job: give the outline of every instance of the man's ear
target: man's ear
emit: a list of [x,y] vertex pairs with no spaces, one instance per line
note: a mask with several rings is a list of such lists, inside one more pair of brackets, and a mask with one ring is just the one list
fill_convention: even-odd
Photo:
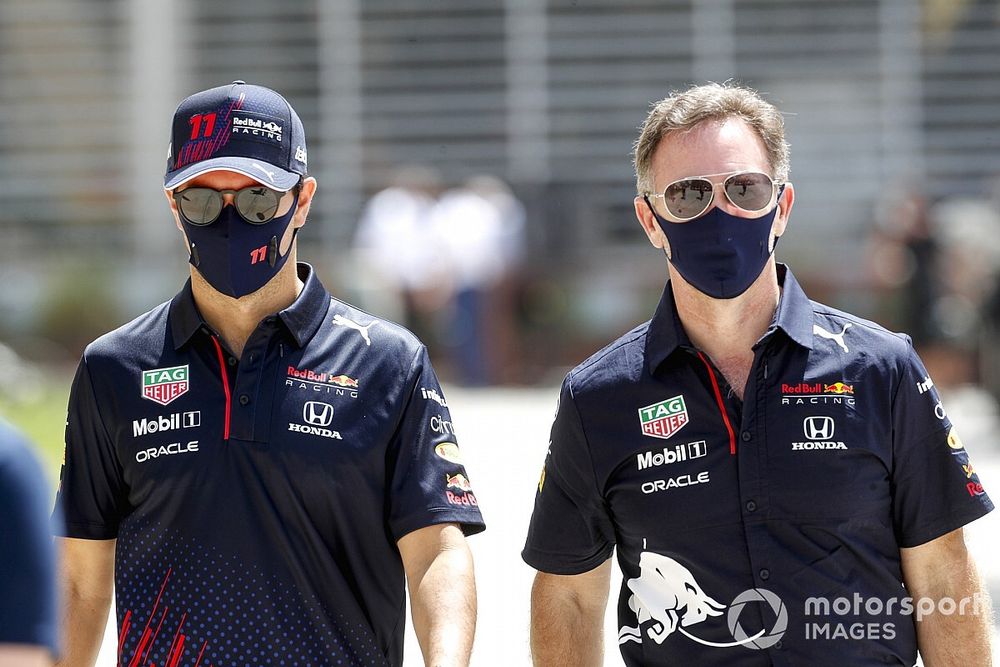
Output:
[[670,259],[670,252],[669,243],[651,207],[651,203],[646,196],[638,195],[634,199],[634,209],[636,217],[645,232],[650,243],[656,248],[663,249]]
[[317,189],[317,180],[313,177],[307,177],[301,184],[295,211],[292,222],[292,227],[297,229],[302,227],[306,222],[312,201]]
[[785,233],[794,201],[794,187],[790,182],[784,184],[783,189],[777,200],[778,211],[772,226],[772,233],[774,237],[780,237]]
[[173,192],[169,190],[164,190],[164,194],[168,202],[168,205],[175,221],[175,224],[179,230],[183,233],[184,229],[180,219],[179,212],[177,208],[176,202],[173,197]]

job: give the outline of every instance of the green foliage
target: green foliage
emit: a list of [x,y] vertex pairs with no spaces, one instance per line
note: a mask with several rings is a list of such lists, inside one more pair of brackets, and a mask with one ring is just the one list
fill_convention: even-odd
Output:
[[69,352],[71,357],[76,357],[88,343],[120,323],[122,316],[112,295],[113,281],[109,275],[94,266],[66,265],[60,275],[54,277],[48,282],[48,286],[38,310],[36,335],[55,343]]
[[66,409],[72,377],[72,373],[60,372],[53,372],[51,378],[45,381],[42,392],[23,401],[0,396],[0,414],[31,440],[44,466],[54,490],[63,457]]

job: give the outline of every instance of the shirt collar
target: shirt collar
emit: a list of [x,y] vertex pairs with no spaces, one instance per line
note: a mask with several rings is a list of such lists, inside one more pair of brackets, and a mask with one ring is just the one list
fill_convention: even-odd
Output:
[[777,268],[778,280],[783,289],[774,321],[768,331],[769,334],[774,328],[780,329],[791,339],[806,349],[813,350],[813,311],[811,302],[795,278],[791,270],[784,264],[778,263]]
[[[776,329],[780,329],[792,340],[803,347],[811,350],[813,338],[812,326],[813,322],[811,303],[786,264],[777,263],[777,279],[783,290],[774,319],[762,339],[767,337]],[[679,347],[692,345],[680,321],[671,287],[668,280],[648,330],[646,344],[646,356],[648,369],[651,374]]]
[[[329,305],[329,296],[310,264],[300,262],[297,266],[298,275],[304,284],[302,291],[289,307],[279,312],[278,316],[288,330],[299,347],[305,345],[318,330],[324,319]],[[170,326],[175,350],[179,349],[188,343],[195,333],[202,329],[209,332],[209,328],[195,304],[190,278],[182,289],[171,301],[169,311]]]
[[278,313],[279,317],[283,321],[295,340],[297,345],[301,348],[310,340],[320,327],[326,315],[330,305],[330,297],[317,276],[312,266],[303,262],[297,264],[298,276],[305,285],[294,302],[287,308]]

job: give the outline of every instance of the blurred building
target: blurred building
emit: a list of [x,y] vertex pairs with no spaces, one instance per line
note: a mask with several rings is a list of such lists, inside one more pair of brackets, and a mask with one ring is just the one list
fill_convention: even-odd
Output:
[[[521,309],[526,350],[537,350],[537,364],[567,363],[649,315],[665,274],[661,256],[651,251],[633,218],[630,148],[650,103],[689,83],[734,78],[757,88],[786,112],[797,198],[790,231],[779,250],[817,297],[863,311],[867,305],[863,240],[880,196],[895,182],[918,183],[929,202],[944,196],[983,194],[986,181],[1000,170],[1000,4],[985,0],[635,0],[442,0],[317,0],[276,3],[263,0],[3,0],[0,17],[0,279],[19,288],[0,292],[0,336],[22,334],[54,321],[81,321],[92,307],[124,318],[173,293],[184,276],[184,255],[160,191],[169,120],[176,102],[192,91],[240,78],[279,89],[294,103],[308,131],[310,168],[321,184],[311,223],[301,237],[304,258],[315,261],[333,289],[350,299],[353,274],[366,270],[346,260],[364,203],[399,165],[419,163],[435,167],[451,186],[473,173],[490,173],[507,181],[527,209],[527,253]],[[555,331],[566,333],[555,356],[550,342]]]

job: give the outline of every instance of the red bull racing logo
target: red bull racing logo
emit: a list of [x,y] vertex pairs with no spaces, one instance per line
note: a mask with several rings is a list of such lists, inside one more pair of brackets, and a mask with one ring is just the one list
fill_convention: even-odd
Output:
[[670,438],[690,421],[683,394],[669,399],[638,409],[642,433],[647,436],[664,439]]
[[446,498],[449,503],[455,505],[478,506],[478,502],[472,490],[471,482],[461,473],[457,473],[453,475],[446,473]]
[[353,398],[357,398],[360,381],[345,374],[336,374],[325,372],[320,372],[309,369],[300,369],[290,365],[287,369],[287,373],[285,382],[286,386],[299,389],[310,390],[314,392],[338,395],[347,395]]
[[855,385],[837,381],[832,383],[819,382],[811,383],[804,382],[795,384],[782,383],[781,388],[781,405],[805,405],[838,404],[854,405],[855,399]]

